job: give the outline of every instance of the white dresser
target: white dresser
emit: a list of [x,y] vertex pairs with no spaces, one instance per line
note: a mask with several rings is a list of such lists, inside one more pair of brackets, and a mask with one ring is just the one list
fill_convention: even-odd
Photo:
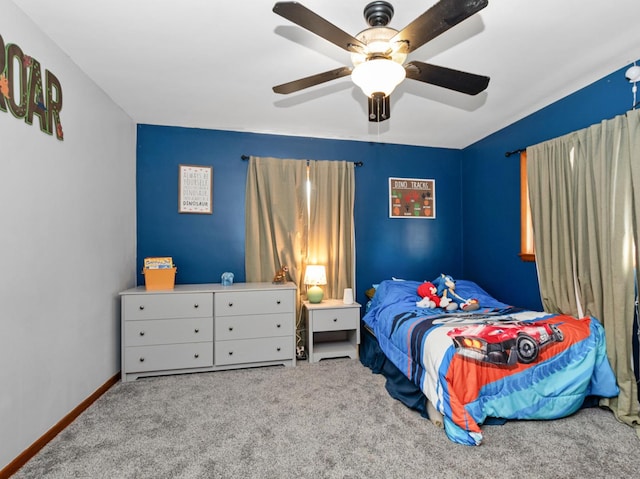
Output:
[[128,381],[148,376],[272,365],[296,366],[296,337],[295,324],[296,286],[292,283],[274,285],[270,283],[236,283],[230,286],[214,283],[210,284],[176,285],[172,291],[148,291],[142,286],[121,292],[122,348],[122,381]]

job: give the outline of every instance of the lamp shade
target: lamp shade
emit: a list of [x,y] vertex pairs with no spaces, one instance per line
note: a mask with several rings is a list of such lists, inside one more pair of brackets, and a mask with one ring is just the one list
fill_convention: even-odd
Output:
[[364,93],[367,97],[371,97],[373,93],[383,93],[388,97],[398,84],[405,78],[406,72],[403,66],[389,59],[373,59],[357,65],[352,72],[351,77],[354,83],[361,88]]
[[308,286],[307,293],[307,298],[310,303],[320,303],[323,298],[323,291],[319,285],[326,285],[326,271],[324,266],[320,265],[308,265],[305,272],[304,283]]
[[326,285],[326,271],[324,265],[308,265],[305,272],[304,283],[307,285]]

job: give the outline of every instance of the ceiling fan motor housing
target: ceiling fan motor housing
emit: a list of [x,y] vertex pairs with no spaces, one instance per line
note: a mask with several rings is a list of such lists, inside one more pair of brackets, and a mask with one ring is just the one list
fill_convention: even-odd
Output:
[[378,26],[386,26],[392,19],[394,12],[393,6],[385,1],[379,0],[367,4],[364,10],[364,16],[368,24],[373,27]]

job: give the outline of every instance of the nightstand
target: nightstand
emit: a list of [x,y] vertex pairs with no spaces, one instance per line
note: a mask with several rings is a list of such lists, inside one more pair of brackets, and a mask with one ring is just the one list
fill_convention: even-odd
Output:
[[313,363],[325,358],[349,357],[353,359],[358,359],[358,346],[360,342],[360,311],[361,305],[357,303],[346,304],[340,299],[328,299],[318,303],[303,302],[306,311],[307,329],[307,343],[309,362]]

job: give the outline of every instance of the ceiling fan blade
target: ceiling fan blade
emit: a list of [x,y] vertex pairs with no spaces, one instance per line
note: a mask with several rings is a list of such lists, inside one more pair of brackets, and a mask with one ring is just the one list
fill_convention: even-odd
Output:
[[339,47],[351,52],[361,52],[365,45],[357,39],[329,22],[304,6],[297,2],[277,2],[273,8],[273,12],[283,17],[317,35],[333,43]]
[[417,61],[413,61],[405,64],[406,77],[419,81],[435,85],[452,90],[471,95],[475,95],[481,92],[487,88],[490,78],[488,77],[460,71]]
[[389,42],[404,42],[406,46],[406,53],[413,51],[426,43],[484,8],[488,5],[488,0],[441,0],[396,34]]
[[353,68],[347,67],[339,68],[303,78],[279,85],[273,87],[273,92],[281,94],[288,94],[313,86],[349,75],[351,74]]

